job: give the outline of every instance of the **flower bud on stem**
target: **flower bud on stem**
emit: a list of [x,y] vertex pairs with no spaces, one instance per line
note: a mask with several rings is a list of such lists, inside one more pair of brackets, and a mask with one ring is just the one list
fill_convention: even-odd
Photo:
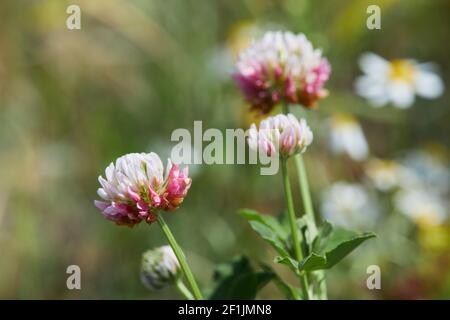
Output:
[[[311,197],[307,175],[306,169],[304,164],[303,159],[301,154],[295,154],[295,161],[297,170],[301,193],[304,210],[305,214],[310,217],[310,223],[308,223],[308,227],[310,234],[317,235],[317,229],[313,207]],[[320,281],[318,296],[319,299],[327,299],[327,289],[324,272],[322,269],[314,273]],[[282,107],[283,109],[283,113],[288,114],[290,109],[288,103],[283,103]]]

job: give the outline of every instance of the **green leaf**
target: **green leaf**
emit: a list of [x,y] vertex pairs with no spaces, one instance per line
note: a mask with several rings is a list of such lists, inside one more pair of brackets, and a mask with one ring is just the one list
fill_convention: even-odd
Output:
[[[310,218],[310,217],[305,215],[302,217],[297,219],[296,221],[297,227],[300,233],[302,241],[301,242],[301,249],[304,255],[308,254],[312,251],[312,247],[313,241],[315,238],[317,234],[312,234],[311,231],[314,228],[310,225],[313,223]],[[292,243],[292,240],[289,242]]]
[[331,233],[333,229],[333,226],[329,221],[325,220],[320,227],[319,234],[320,236],[324,238],[329,236]]
[[311,271],[325,269],[329,269],[344,258],[361,244],[365,241],[376,236],[374,233],[359,233],[349,230],[341,228],[332,228],[331,223],[325,223],[322,227],[317,237],[314,242],[313,252],[310,254],[298,264],[298,270]]
[[303,299],[301,294],[300,294],[299,290],[287,283],[281,280],[281,279],[277,277],[273,280],[278,289],[285,295],[288,300],[298,300]]
[[261,237],[272,245],[277,251],[281,256],[288,256],[289,254],[287,247],[285,243],[285,239],[287,235],[285,231],[281,226],[276,219],[270,216],[260,214],[253,210],[243,209],[239,213],[248,220],[253,230],[258,233]]
[[315,227],[314,226],[315,223],[312,218],[308,215],[305,215],[300,218],[298,218],[296,222],[297,224],[297,228],[299,229],[303,236],[307,241],[307,246],[310,251],[311,249],[310,245],[314,242],[313,241],[317,236],[317,232]]
[[234,259],[229,263],[222,264],[217,267],[214,273],[214,288],[209,296],[209,299],[223,299],[230,300],[234,299],[238,300],[253,299],[256,297],[257,292],[267,284],[270,280],[274,279],[275,275],[273,272],[269,271],[255,272],[251,266],[249,260],[245,257],[240,256]]
[[333,228],[332,224],[328,221],[324,221],[320,227],[318,234],[314,240],[312,245],[313,251],[317,252],[321,251],[324,247],[327,240],[328,240]]
[[296,270],[297,270],[299,265],[298,261],[288,256],[278,256],[274,258],[274,262],[277,263],[284,264],[286,265],[295,271]]
[[310,271],[315,270],[326,269],[327,260],[326,255],[320,255],[313,252],[304,259],[298,264],[298,269],[301,270]]
[[366,240],[376,237],[374,233],[369,232],[365,233],[359,233],[352,231],[344,229],[338,228],[339,229],[334,229],[331,233],[323,251],[326,253],[327,261],[327,268],[330,268],[340,261],[351,252],[355,249]]
[[268,215],[265,215],[261,214],[254,210],[248,209],[241,209],[238,213],[249,221],[253,221],[258,222],[266,226],[275,232],[281,238],[286,240],[287,234],[286,230],[282,227],[278,220],[272,216]]
[[283,281],[273,269],[266,265],[262,265],[263,270],[267,271],[265,272],[270,272],[274,274],[274,278],[272,280],[281,292],[285,295],[287,299],[292,300],[298,300],[301,298],[301,294],[299,293],[298,289]]
[[292,258],[288,257],[275,257],[274,262],[284,264],[288,266],[295,271],[296,269],[309,271],[310,270],[318,270],[315,268],[321,268],[326,262],[327,261],[325,256],[319,255],[315,253],[312,253],[307,257],[300,262],[300,263],[296,260]]

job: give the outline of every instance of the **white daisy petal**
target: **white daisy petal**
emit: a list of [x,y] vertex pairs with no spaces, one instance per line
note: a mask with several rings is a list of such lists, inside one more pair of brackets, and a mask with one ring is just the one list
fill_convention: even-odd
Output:
[[388,94],[390,99],[394,105],[400,108],[409,108],[413,104],[414,100],[414,92],[413,87],[404,82],[400,81],[393,81],[388,88]]
[[346,154],[355,160],[360,161],[366,159],[368,155],[368,145],[362,129],[357,120],[352,116],[348,114],[336,114],[328,120],[329,141],[330,147],[333,153],[338,154]]
[[419,71],[416,73],[415,84],[415,89],[418,95],[425,98],[432,99],[441,96],[444,90],[444,86],[442,81],[440,77],[434,73],[426,71]]
[[375,98],[385,94],[385,90],[384,85],[386,84],[382,82],[369,76],[361,76],[356,79],[355,84],[355,88],[358,95],[369,98]]
[[365,53],[360,57],[359,62],[359,64],[361,69],[364,73],[372,75],[375,74],[382,74],[387,72],[389,68],[389,62],[381,57],[373,53]]

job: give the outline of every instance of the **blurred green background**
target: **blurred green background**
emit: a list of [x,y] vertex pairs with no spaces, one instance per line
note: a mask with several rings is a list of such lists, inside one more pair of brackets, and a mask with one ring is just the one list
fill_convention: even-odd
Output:
[[[315,46],[323,49],[333,68],[331,79],[327,85],[331,95],[320,102],[315,112],[296,109],[296,113],[307,118],[315,134],[315,142],[305,154],[316,210],[320,209],[322,191],[337,180],[365,184],[376,199],[380,217],[371,229],[379,234],[379,238],[363,245],[327,276],[331,298],[376,299],[450,298],[450,231],[448,222],[430,227],[416,224],[393,208],[391,194],[378,192],[371,188],[364,171],[365,161],[354,161],[346,156],[333,155],[328,149],[322,121],[337,111],[350,113],[359,120],[367,138],[371,157],[396,159],[413,150],[438,150],[439,160],[448,171],[448,149],[450,145],[450,111],[448,90],[437,100],[418,100],[410,110],[400,110],[389,106],[377,110],[353,92],[353,81],[361,73],[357,61],[361,53],[371,51],[389,59],[411,57],[423,62],[432,61],[439,65],[444,84],[450,79],[449,51],[450,2],[443,0],[326,1],[286,0],[209,1],[205,0],[152,1],[136,0],[2,0],[0,7],[0,298],[36,299],[107,298],[167,299],[180,297],[172,287],[153,293],[146,290],[139,280],[140,257],[143,251],[166,243],[159,227],[142,224],[133,229],[118,227],[103,218],[93,204],[98,186],[97,178],[109,163],[125,153],[151,151],[167,157],[172,146],[170,135],[175,128],[193,129],[193,120],[203,120],[203,128],[247,128],[252,118],[230,76],[238,51],[249,43],[250,38],[268,30],[288,30],[305,33]],[[177,212],[168,214],[166,219],[186,253],[201,286],[207,289],[215,264],[230,260],[234,255],[247,254],[255,262],[271,263],[274,253],[235,212],[245,206],[275,216],[284,210],[283,192],[280,176],[261,176],[256,165],[203,165],[191,168],[193,183],[185,202]],[[382,290],[369,291],[366,287],[366,267],[373,264],[380,265],[382,274]],[[82,290],[67,290],[66,285],[66,267],[73,263],[82,269]],[[377,3],[382,9],[382,30],[366,29],[366,7]],[[82,30],[66,29],[66,9],[69,4],[79,4],[82,14]],[[284,298],[271,283],[260,293],[259,298]],[[292,280],[287,269],[275,266],[283,278]],[[448,196],[444,195],[448,215]],[[302,203],[296,198],[299,213]]]

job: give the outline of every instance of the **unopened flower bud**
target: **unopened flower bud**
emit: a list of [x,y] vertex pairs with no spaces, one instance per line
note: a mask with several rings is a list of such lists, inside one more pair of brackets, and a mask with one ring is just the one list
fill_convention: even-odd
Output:
[[181,274],[181,271],[179,263],[171,247],[166,245],[166,246],[159,247],[145,252],[142,257],[141,270],[141,280],[146,287],[151,290],[157,290],[171,284],[175,283]]
[[260,123],[259,130],[254,123],[250,127],[248,135],[248,143],[250,148],[256,152],[259,147],[259,152],[269,156],[277,153],[282,156],[287,157],[291,156],[297,153],[304,152],[308,146],[312,143],[313,135],[309,127],[304,119],[298,120],[293,114],[284,115],[283,113],[276,116],[267,118]]

